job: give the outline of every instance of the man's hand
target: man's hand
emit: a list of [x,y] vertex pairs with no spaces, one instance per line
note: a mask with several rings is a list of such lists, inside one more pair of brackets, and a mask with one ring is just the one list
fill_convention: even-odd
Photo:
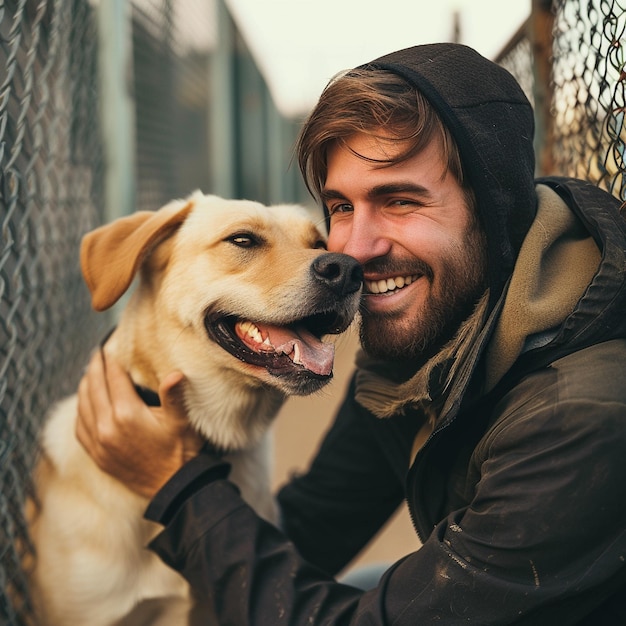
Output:
[[158,390],[162,407],[147,407],[139,397],[129,377],[114,360],[107,360],[100,349],[92,358],[78,388],[78,417],[76,429],[77,438],[98,466],[140,495],[150,499],[185,462],[197,455],[203,443],[200,437],[190,428],[186,417],[182,393],[185,382],[182,372],[173,372],[164,378]]

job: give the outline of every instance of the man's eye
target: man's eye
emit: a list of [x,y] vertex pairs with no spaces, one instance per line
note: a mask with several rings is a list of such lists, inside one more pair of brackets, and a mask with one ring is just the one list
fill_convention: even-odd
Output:
[[260,240],[252,234],[248,233],[236,233],[229,236],[225,240],[239,247],[244,248],[249,248],[254,247],[260,245]]
[[338,204],[332,205],[328,207],[329,213],[330,215],[334,215],[334,214],[351,212],[353,209],[352,205],[345,203]]

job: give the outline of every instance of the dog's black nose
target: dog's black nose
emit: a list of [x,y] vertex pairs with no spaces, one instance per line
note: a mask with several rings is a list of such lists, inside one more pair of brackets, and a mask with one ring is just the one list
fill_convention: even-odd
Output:
[[326,253],[316,258],[312,264],[312,272],[316,279],[323,283],[335,294],[342,297],[357,292],[361,287],[363,279],[363,272],[361,266],[354,258],[344,254],[336,253]]

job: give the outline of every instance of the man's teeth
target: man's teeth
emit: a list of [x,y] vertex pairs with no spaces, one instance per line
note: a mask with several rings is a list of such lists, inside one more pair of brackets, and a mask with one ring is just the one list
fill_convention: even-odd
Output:
[[400,276],[392,278],[382,279],[375,281],[371,281],[365,280],[365,286],[368,292],[375,294],[384,293],[402,288],[409,285],[417,279],[418,275],[412,275],[410,276]]
[[251,322],[247,320],[236,323],[242,335],[246,335],[250,338],[256,343],[260,345],[265,346],[269,348],[273,348],[272,344],[270,343],[269,336],[263,339],[262,335],[259,329]]

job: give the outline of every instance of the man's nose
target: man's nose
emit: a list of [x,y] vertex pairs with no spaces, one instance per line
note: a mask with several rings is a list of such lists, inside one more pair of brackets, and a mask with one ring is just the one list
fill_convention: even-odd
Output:
[[349,224],[343,223],[331,226],[328,241],[328,247],[330,251],[342,252],[353,257],[363,264],[371,260],[388,254],[391,248],[391,242],[386,236],[384,230],[378,220],[374,217],[365,213],[359,213],[356,209]]

